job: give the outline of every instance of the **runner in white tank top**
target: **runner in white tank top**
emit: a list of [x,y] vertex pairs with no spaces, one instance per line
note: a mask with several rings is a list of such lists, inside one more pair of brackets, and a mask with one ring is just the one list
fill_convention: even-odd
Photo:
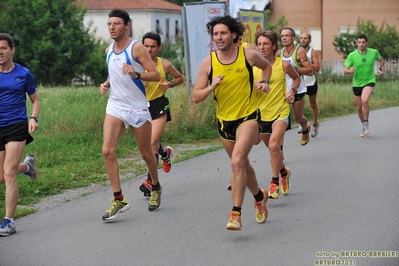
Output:
[[[309,97],[309,101],[312,112],[313,124],[312,129],[310,135],[315,138],[318,134],[319,123],[318,120],[318,109],[317,98],[318,84],[314,73],[310,76],[304,76],[306,87],[307,85],[307,93],[306,93]],[[311,40],[311,35],[308,33],[302,33],[300,41],[302,47],[306,53],[306,54],[314,72],[320,71],[320,64],[317,52],[310,46]]]
[[125,128],[130,127],[135,136],[140,153],[147,166],[148,170],[152,177],[153,183],[147,208],[150,212],[160,207],[162,187],[158,179],[158,171],[156,158],[152,150],[151,141],[151,133],[152,129],[151,118],[148,108],[144,86],[142,81],[151,82],[155,82],[160,81],[160,75],[144,46],[135,40],[130,39],[126,34],[130,28],[130,15],[124,10],[118,9],[114,9],[109,13],[107,24],[110,35],[114,42],[108,47],[106,59],[109,76],[107,80],[101,84],[99,89],[101,94],[106,94],[108,90],[110,91],[103,128],[103,145],[102,150],[108,175],[113,191],[113,197],[111,206],[101,218],[105,221],[111,221],[117,218],[118,214],[127,210],[131,207],[122,192],[119,174],[119,167],[116,154],[118,141]]
[[[303,49],[294,45],[295,37],[295,31],[291,28],[287,27],[282,30],[281,37],[282,43],[284,47],[281,52],[280,57],[291,63],[296,69],[300,76],[307,75],[312,75],[313,71],[311,66]],[[301,78],[301,83],[297,90],[294,103],[292,103],[292,107],[294,115],[295,122],[299,124],[302,129],[301,132],[302,134],[300,142],[302,146],[306,145],[309,141],[309,133],[312,127],[308,123],[307,119],[303,113],[303,109],[304,103],[303,98],[306,92],[306,84],[305,86],[302,76]],[[289,85],[289,80],[287,80],[287,88],[293,89]]]
[[123,74],[121,70],[124,64],[132,65],[134,67],[135,71],[141,74],[145,72],[143,66],[133,58],[133,47],[138,41],[132,39],[127,47],[122,52],[115,52],[114,49],[115,43],[112,43],[109,47],[107,53],[106,60],[108,67],[109,79],[111,83],[109,100],[108,101],[108,105],[116,104],[121,109],[129,110],[134,106],[135,109],[147,109],[148,106],[146,98],[144,85],[141,80],[132,78],[131,76]]

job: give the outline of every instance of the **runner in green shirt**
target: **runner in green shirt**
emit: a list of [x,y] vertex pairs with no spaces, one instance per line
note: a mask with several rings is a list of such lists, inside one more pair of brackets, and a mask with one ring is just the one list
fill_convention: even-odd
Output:
[[371,128],[369,122],[369,110],[370,112],[369,100],[373,92],[376,82],[376,76],[374,72],[374,65],[375,61],[379,62],[377,75],[379,76],[383,74],[382,68],[384,64],[384,61],[377,49],[367,48],[367,35],[361,34],[356,37],[357,49],[349,54],[344,63],[344,74],[353,74],[353,84],[352,82],[355,105],[356,103],[359,118],[363,126],[362,132],[360,136],[363,137],[371,133]]

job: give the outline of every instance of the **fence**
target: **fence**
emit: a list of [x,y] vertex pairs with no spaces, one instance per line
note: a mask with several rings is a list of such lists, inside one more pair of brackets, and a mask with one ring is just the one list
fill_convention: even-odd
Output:
[[[320,74],[323,73],[327,74],[327,73],[339,75],[344,75],[344,62],[343,60],[333,61],[325,61],[323,59],[321,63],[322,67]],[[399,74],[399,59],[387,59],[384,64],[383,69],[384,74],[387,74],[387,76],[398,76]],[[377,73],[378,67],[378,62],[376,62],[375,65],[375,73]]]

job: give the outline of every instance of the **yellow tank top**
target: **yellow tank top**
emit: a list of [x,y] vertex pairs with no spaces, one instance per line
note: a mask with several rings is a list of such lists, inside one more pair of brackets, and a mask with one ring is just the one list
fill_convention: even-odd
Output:
[[[274,63],[272,67],[272,74],[269,83],[270,89],[271,89],[269,93],[265,93],[261,91],[257,91],[257,95],[259,102],[259,107],[261,114],[261,121],[273,121],[279,117],[283,118],[288,116],[290,111],[289,103],[285,100],[286,88],[286,74],[283,69],[283,61],[281,57],[276,57]],[[254,66],[254,74],[255,80],[262,80],[262,70]]]
[[156,67],[161,76],[161,80],[158,82],[146,82],[145,88],[146,90],[146,95],[147,101],[151,101],[157,98],[162,97],[165,93],[165,92],[159,84],[160,84],[160,82],[166,81],[166,76],[162,63],[162,59],[159,57],[157,57],[157,63]]
[[248,44],[247,42],[242,42],[241,45],[242,47],[246,48]]
[[229,121],[233,121],[245,117],[254,112],[258,109],[258,104],[257,99],[254,94],[254,82],[252,68],[246,59],[243,47],[237,47],[238,52],[236,60],[230,64],[223,64],[219,62],[216,52],[211,52],[211,71],[209,77],[210,81],[212,81],[214,76],[219,75],[224,75],[224,78],[220,85],[213,91],[214,95],[214,103],[216,111],[216,117],[222,120]]

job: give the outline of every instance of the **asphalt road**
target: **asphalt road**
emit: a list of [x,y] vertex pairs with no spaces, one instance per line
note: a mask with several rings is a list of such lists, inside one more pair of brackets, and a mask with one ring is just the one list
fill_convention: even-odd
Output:
[[[139,265],[280,265],[294,266],[323,265],[399,266],[399,178],[399,107],[371,112],[370,121],[373,133],[366,138],[359,138],[361,126],[356,115],[321,122],[318,136],[303,148],[299,143],[300,136],[293,130],[287,132],[285,142],[285,163],[292,171],[290,194],[268,202],[269,218],[265,224],[257,224],[254,217],[253,198],[247,190],[242,213],[243,231],[226,231],[227,216],[232,206],[230,192],[226,190],[231,171],[228,158],[223,149],[173,165],[170,173],[159,173],[163,187],[162,203],[160,209],[154,212],[147,211],[147,202],[138,188],[144,176],[123,183],[123,191],[131,205],[130,211],[120,214],[116,222],[104,223],[100,218],[110,205],[111,190],[109,186],[89,195],[16,220],[17,233],[9,237],[0,237],[0,265],[4,266]],[[250,158],[262,187],[268,188],[271,178],[268,150],[261,144],[251,150]],[[371,255],[386,256],[376,258]],[[390,253],[376,253],[382,251]]]

